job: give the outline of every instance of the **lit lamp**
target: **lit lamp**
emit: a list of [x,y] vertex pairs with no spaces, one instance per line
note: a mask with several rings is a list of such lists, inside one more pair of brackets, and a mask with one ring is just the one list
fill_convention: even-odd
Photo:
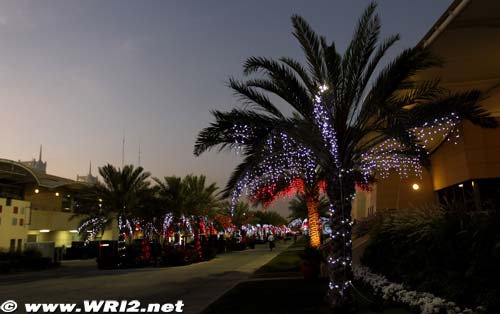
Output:
[[39,193],[39,189],[35,189],[34,191],[36,195],[37,194]]
[[412,186],[412,189],[416,191],[420,189],[420,186],[416,183],[415,182]]
[[463,184],[459,184],[458,187],[463,188]]
[[59,192],[57,192],[56,191],[55,196],[59,196]]

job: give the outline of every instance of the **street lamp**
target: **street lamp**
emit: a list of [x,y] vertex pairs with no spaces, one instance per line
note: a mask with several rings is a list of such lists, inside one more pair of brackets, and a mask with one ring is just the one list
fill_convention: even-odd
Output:
[[415,183],[412,185],[412,189],[416,191],[420,189],[420,188],[419,184]]

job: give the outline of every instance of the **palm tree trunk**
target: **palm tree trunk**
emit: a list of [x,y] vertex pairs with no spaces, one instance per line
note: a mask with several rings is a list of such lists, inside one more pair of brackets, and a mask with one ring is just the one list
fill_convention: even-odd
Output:
[[320,227],[318,207],[319,207],[319,194],[307,194],[306,197],[306,202],[308,213],[309,230],[310,240],[310,246],[314,248],[318,248],[321,244],[321,238]]
[[194,230],[194,247],[197,253],[197,256],[200,261],[203,259],[203,252],[201,244],[200,225],[200,223],[197,219],[196,221]]
[[351,282],[353,278],[352,269],[352,250],[351,227],[351,199],[355,191],[354,180],[351,175],[345,173],[341,176],[337,174],[328,176],[327,183],[327,194],[329,198],[331,206],[330,211],[330,222],[332,230],[332,237],[328,259],[328,267],[330,280],[328,294],[328,298],[331,306],[335,313],[349,313],[354,312],[356,308],[352,288]]

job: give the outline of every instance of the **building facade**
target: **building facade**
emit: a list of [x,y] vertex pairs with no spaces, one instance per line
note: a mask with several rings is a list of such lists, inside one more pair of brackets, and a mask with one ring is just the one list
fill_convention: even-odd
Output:
[[[365,217],[381,209],[409,208],[434,203],[453,203],[457,206],[463,206],[469,210],[481,210],[500,205],[500,129],[486,129],[476,126],[469,122],[464,122],[459,127],[459,137],[452,141],[437,142],[431,154],[431,167],[420,177],[399,178],[395,173],[384,179],[380,178],[371,191],[359,191],[353,205],[353,218]],[[440,78],[442,86],[451,91],[481,90],[484,94],[481,104],[490,114],[500,120],[500,39],[500,1],[492,0],[458,0],[454,2],[418,44],[428,48],[445,62],[440,68],[434,68],[419,74],[416,78],[424,80]]]
[[[81,201],[89,197],[83,192],[91,186],[85,182],[80,182],[52,175],[30,167],[24,163],[0,158],[0,250],[22,250],[25,243],[38,242],[53,242],[56,247],[70,247],[73,241],[81,240],[77,230],[80,222],[86,216],[77,214]],[[113,229],[105,232],[102,238],[107,239],[117,238],[118,232]]]

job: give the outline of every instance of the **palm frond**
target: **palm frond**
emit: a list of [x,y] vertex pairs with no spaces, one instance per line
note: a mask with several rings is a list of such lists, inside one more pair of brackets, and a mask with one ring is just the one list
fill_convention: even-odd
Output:
[[243,104],[250,105],[263,109],[264,111],[273,115],[279,118],[283,118],[283,115],[275,105],[271,102],[267,96],[255,90],[244,83],[231,78],[229,81],[229,87],[235,91],[235,96],[239,97],[239,99]]
[[453,93],[432,101],[418,105],[408,110],[413,120],[413,126],[418,127],[422,126],[425,122],[431,122],[436,119],[444,117],[450,116],[450,113],[456,113],[458,118],[467,120],[482,127],[489,128],[497,128],[499,124],[498,120],[491,116],[490,114],[479,102],[483,94],[478,90],[469,90],[471,91]]
[[297,15],[291,17],[294,30],[293,35],[299,42],[305,54],[308,63],[309,71],[314,83],[313,85],[319,86],[325,82],[326,74],[326,68],[323,60],[321,46],[319,37],[312,29],[305,19]]
[[279,59],[279,60],[288,66],[295,71],[298,76],[299,76],[306,87],[309,91],[310,95],[313,95],[316,91],[317,87],[312,81],[308,74],[306,69],[297,61],[291,58],[283,57]]

